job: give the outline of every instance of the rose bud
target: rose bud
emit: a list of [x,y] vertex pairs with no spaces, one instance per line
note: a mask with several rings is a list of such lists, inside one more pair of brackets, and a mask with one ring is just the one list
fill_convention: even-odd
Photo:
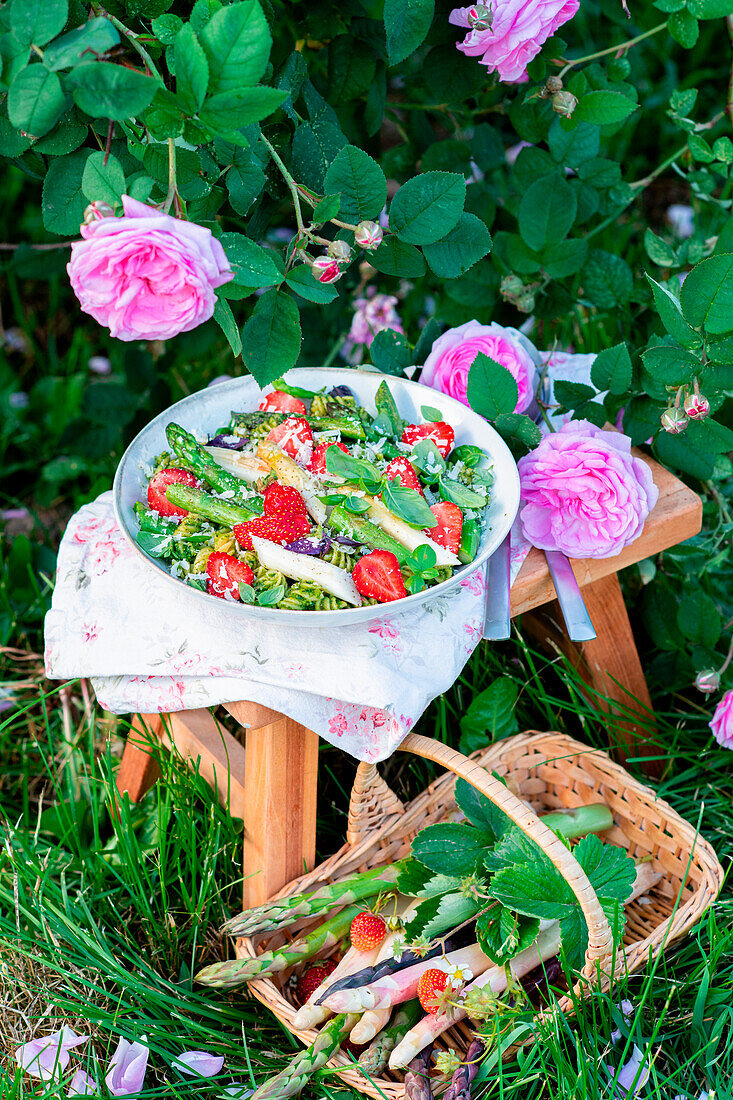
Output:
[[545,86],[547,92],[551,95],[553,95],[563,90],[563,84],[561,78],[555,74],[547,78]]
[[312,271],[314,276],[319,282],[328,284],[336,281],[341,277],[342,273],[336,260],[327,256],[322,256],[315,259],[312,264]]
[[698,690],[705,694],[710,694],[715,692],[719,689],[720,683],[720,675],[715,669],[707,668],[700,671],[695,678],[694,685]]
[[552,107],[555,112],[564,117],[571,117],[578,103],[577,97],[567,90],[563,90],[555,93],[552,97]]
[[503,298],[508,301],[513,301],[519,295],[523,293],[524,289],[524,285],[521,279],[516,275],[511,274],[503,277],[500,284],[500,293]]
[[535,295],[533,291],[528,289],[516,298],[515,305],[518,311],[524,313],[529,314],[535,309]]
[[687,428],[690,419],[680,407],[667,408],[662,414],[661,421],[663,429],[668,432],[674,434],[679,434]]
[[703,393],[694,393],[688,395],[684,401],[684,411],[691,420],[703,420],[710,414],[710,403]]
[[334,259],[339,263],[348,263],[351,259],[351,250],[349,246],[345,241],[337,239],[331,242],[328,247],[327,252],[328,256]]
[[490,7],[483,4],[479,4],[469,7],[466,14],[469,28],[476,31],[481,32],[491,29],[493,21],[493,15]]
[[366,220],[360,222],[357,226],[354,232],[355,241],[362,249],[372,250],[377,248],[381,243],[383,239],[383,229],[379,224],[373,221]]
[[89,204],[85,209],[82,224],[89,225],[93,222],[108,217],[114,216],[114,211],[112,207],[109,203],[101,201],[96,201]]

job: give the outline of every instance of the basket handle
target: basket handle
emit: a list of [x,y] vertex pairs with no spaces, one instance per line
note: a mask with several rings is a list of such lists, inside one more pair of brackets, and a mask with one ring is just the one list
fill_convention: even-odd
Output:
[[[582,973],[589,979],[595,977],[599,966],[602,970],[612,957],[613,943],[611,928],[590,882],[579,863],[554,832],[523,802],[484,768],[455,750],[433,739],[410,733],[399,746],[399,750],[433,761],[467,781],[507,815],[529,838],[539,845],[568,884],[580,905],[588,930],[588,944]],[[366,832],[386,824],[383,820],[375,822],[373,813],[363,813],[365,805],[384,805],[382,813],[390,811],[385,804],[385,791],[404,809],[378,774],[374,765],[362,764],[357,774],[349,816],[349,838],[364,839]],[[352,833],[352,810],[355,826]]]

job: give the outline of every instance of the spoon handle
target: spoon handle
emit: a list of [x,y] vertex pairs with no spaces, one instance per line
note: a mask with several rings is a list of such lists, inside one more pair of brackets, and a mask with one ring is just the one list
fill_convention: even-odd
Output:
[[596,638],[596,633],[584,602],[569,560],[562,552],[547,550],[545,555],[564,618],[569,638],[573,641],[588,641]]
[[491,557],[489,563],[485,602],[485,613],[483,631],[483,638],[489,640],[504,640],[510,638],[510,589],[511,585],[510,568],[510,538],[508,534]]

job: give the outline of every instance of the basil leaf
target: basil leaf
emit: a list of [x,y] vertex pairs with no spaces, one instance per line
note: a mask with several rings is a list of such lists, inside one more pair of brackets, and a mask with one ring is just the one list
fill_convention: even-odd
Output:
[[416,490],[406,487],[398,486],[393,482],[386,482],[382,492],[383,502],[398,516],[410,525],[421,528],[437,526],[438,521],[421,495]]
[[326,453],[326,467],[328,472],[334,475],[343,477],[347,480],[360,482],[364,477],[372,482],[381,482],[381,475],[375,466],[368,461],[354,458],[353,456],[342,451],[337,447],[330,447]]
[[426,438],[419,441],[411,452],[410,459],[417,468],[433,483],[446,469],[446,462],[432,439]]
[[202,578],[196,578],[189,576],[186,579],[189,585],[196,588],[201,591],[207,591],[207,582]]
[[173,547],[173,540],[170,534],[159,532],[140,530],[137,535],[137,543],[145,552],[154,557],[165,557],[171,554]]
[[369,503],[361,497],[352,494],[344,499],[342,497],[342,502],[346,510],[354,514],[360,514],[369,510]]
[[260,606],[267,607],[275,606],[284,597],[286,590],[286,585],[281,583],[274,587],[261,592],[257,597],[257,602]]
[[412,555],[410,564],[414,563],[417,569],[421,572],[432,569],[436,566],[437,560],[437,556],[435,551],[432,547],[425,545],[421,545],[416,548]]
[[249,604],[253,604],[255,600],[255,591],[252,586],[244,582],[239,582],[238,588],[240,597],[243,603]]
[[462,461],[466,466],[475,467],[485,455],[481,449],[474,445],[464,444],[454,448],[451,454],[451,462],[456,461]]
[[472,509],[485,508],[487,501],[486,496],[478,493],[456,481],[441,477],[438,482],[440,491],[444,500],[452,502],[463,508]]
[[434,407],[425,405],[426,406],[421,406],[421,414],[426,421],[434,423],[443,421],[443,415],[439,410]]

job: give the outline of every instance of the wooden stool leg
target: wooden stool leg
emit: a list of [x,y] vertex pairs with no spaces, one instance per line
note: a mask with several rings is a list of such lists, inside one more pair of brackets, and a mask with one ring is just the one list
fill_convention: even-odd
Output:
[[127,792],[132,803],[138,802],[156,782],[160,776],[160,767],[151,752],[154,740],[160,740],[163,734],[163,716],[159,714],[138,714],[133,718],[116,779],[117,790],[122,795]]
[[289,718],[269,712],[275,718],[259,728],[247,730],[245,745],[245,832],[244,855],[244,908],[260,905],[285,884],[315,865],[315,850],[318,752],[318,736]]
[[[639,714],[641,720],[637,723],[631,718],[618,722],[622,744],[618,749],[622,762],[629,756],[653,755],[662,751],[654,740],[656,731],[649,692],[641,665],[617,575],[611,574],[584,587],[582,591],[585,602],[597,633],[597,638],[580,646],[590,683],[597,691]],[[648,774],[660,775],[663,761],[646,761],[642,767]]]

